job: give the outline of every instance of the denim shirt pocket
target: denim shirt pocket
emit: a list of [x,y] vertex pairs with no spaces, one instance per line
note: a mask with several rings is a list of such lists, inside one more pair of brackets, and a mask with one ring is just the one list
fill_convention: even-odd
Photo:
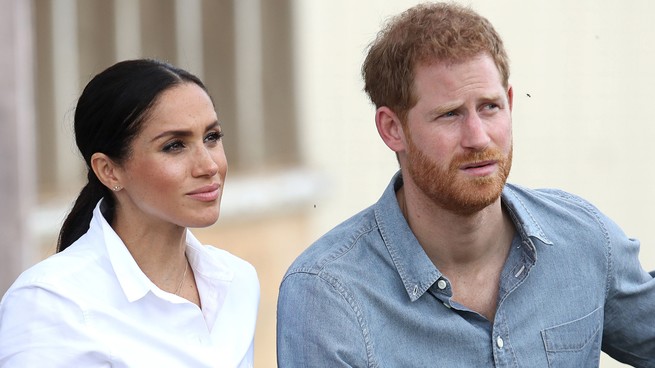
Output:
[[603,309],[600,307],[592,312],[581,318],[562,324],[545,329],[541,331],[548,360],[549,367],[598,367],[599,363],[602,334]]

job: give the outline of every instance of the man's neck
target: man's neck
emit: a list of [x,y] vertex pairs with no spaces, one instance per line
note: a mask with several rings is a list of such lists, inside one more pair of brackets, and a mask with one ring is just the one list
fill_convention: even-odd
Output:
[[508,242],[512,240],[514,229],[508,215],[503,211],[500,199],[480,211],[470,215],[461,215],[450,212],[426,200],[413,198],[405,192],[405,188],[401,187],[396,194],[400,208],[410,227],[426,253],[437,266],[458,265],[468,266],[489,259],[490,254],[495,254],[501,249],[506,248]]
[[453,299],[483,315],[490,320],[494,318],[500,275],[509,251],[514,234],[514,227],[508,214],[503,210],[500,198],[492,204],[477,213],[466,216],[449,212],[423,199],[409,198],[403,187],[396,192],[398,202],[409,225],[425,252],[435,265],[452,283]]

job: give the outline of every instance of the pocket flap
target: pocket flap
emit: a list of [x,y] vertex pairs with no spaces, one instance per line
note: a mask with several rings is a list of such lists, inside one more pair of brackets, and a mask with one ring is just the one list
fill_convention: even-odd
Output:
[[581,351],[588,343],[594,339],[601,329],[602,325],[603,311],[599,306],[597,309],[583,317],[572,321],[545,329],[541,331],[545,346],[547,352],[570,351]]

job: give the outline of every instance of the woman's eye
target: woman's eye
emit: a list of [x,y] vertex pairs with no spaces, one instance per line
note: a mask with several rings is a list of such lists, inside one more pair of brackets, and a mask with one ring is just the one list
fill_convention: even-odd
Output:
[[180,141],[174,141],[167,144],[163,147],[163,151],[165,152],[169,152],[178,151],[184,148],[184,144]]
[[208,134],[207,135],[205,138],[205,142],[217,142],[225,135],[221,132],[216,131]]

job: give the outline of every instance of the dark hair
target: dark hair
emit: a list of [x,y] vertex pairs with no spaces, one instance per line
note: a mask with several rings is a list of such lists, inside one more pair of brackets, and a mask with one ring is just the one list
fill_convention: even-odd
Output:
[[509,76],[509,61],[502,40],[489,21],[469,8],[452,3],[436,3],[432,4],[419,4],[392,18],[379,33],[371,45],[362,67],[362,73],[365,85],[364,89],[376,107],[387,106],[396,113],[403,123],[408,112],[416,103],[416,97],[412,92],[416,66],[423,63],[440,62],[460,62],[485,52],[492,57],[501,76],[502,83],[507,87]]
[[103,198],[103,214],[109,223],[113,222],[115,202],[113,194],[96,176],[91,167],[91,156],[97,152],[103,153],[120,165],[131,155],[131,143],[139,132],[151,109],[164,91],[183,83],[193,83],[207,91],[203,83],[195,76],[188,72],[161,61],[145,59],[121,61],[96,75],[85,87],[77,103],[74,118],[74,127],[76,144],[87,166],[87,183],[81,191],[63,224],[59,234],[57,252],[62,251],[78,239],[88,230],[94,209],[99,200]]

